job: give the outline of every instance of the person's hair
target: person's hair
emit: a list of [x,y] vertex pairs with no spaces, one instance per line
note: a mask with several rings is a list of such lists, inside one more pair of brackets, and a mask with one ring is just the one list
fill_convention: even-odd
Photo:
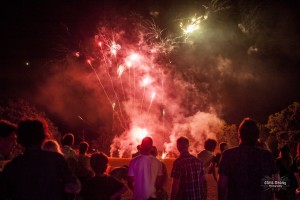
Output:
[[148,153],[150,153],[153,146],[153,141],[151,137],[146,137],[144,138],[143,139],[141,145],[141,152]]
[[42,149],[46,151],[56,152],[62,154],[63,156],[63,154],[61,150],[60,146],[56,140],[48,139],[47,141],[46,139],[42,145]]
[[204,144],[204,148],[209,151],[214,151],[215,149],[217,144],[216,140],[211,139],[207,139]]
[[226,142],[223,142],[219,144],[220,151],[223,152],[225,149],[226,151],[226,147],[228,147],[228,144]]
[[244,118],[244,119],[241,123],[239,127],[238,131],[241,141],[242,144],[253,145],[255,145],[259,137],[259,129],[255,121],[250,118]]
[[72,146],[74,143],[74,135],[71,133],[67,133],[69,134],[65,134],[62,139],[62,143],[63,145]]
[[188,138],[182,136],[178,138],[177,141],[177,147],[179,151],[179,152],[188,151],[189,146],[189,142]]
[[79,153],[81,154],[85,154],[87,151],[89,147],[89,144],[86,142],[81,142],[79,145]]
[[48,136],[48,127],[46,122],[42,119],[23,119],[18,123],[17,136],[17,140],[19,144],[26,148],[30,146],[38,145],[41,146],[43,142]]
[[0,120],[0,137],[2,138],[6,138],[13,133],[16,132],[17,128],[17,125],[10,122],[6,120]]
[[95,174],[102,174],[106,171],[108,163],[108,156],[106,154],[102,153],[94,153],[91,155],[90,162],[91,167]]

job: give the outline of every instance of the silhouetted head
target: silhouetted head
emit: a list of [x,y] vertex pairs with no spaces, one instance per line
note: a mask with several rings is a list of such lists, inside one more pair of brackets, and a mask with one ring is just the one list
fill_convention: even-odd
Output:
[[146,137],[144,138],[143,139],[141,145],[141,153],[144,154],[150,154],[153,146],[153,141],[151,137]]
[[17,125],[10,122],[6,120],[0,120],[0,138],[6,138],[10,135],[16,132],[17,129]]
[[177,148],[180,153],[187,152],[188,152],[189,145],[189,141],[188,138],[182,136],[178,138],[177,141]]
[[90,162],[91,167],[95,174],[102,174],[106,171],[108,164],[108,159],[107,155],[106,155],[103,153],[94,153],[91,155]]
[[71,133],[67,133],[69,134],[65,134],[62,139],[62,145],[71,146],[73,146],[74,142],[74,135]]
[[44,141],[44,143],[42,145],[42,149],[46,151],[56,152],[59,153],[63,155],[62,151],[61,150],[60,146],[56,140],[52,140],[51,139]]
[[280,147],[280,157],[289,157],[290,155],[290,147],[289,149],[288,145],[284,145],[281,149]]
[[228,149],[228,144],[225,142],[223,142],[219,144],[220,151],[222,152]]
[[300,143],[298,143],[297,146],[297,155],[300,156]]
[[151,150],[151,156],[152,154],[155,158],[158,154],[158,151],[156,147],[154,145]]
[[209,151],[213,152],[215,149],[217,144],[216,140],[211,139],[207,139],[204,144],[204,148]]
[[0,156],[3,156],[6,160],[6,157],[8,157],[14,145],[16,140],[16,136],[15,133],[17,129],[17,128],[16,124],[14,124],[8,121],[4,120],[0,120]]
[[86,142],[81,142],[79,145],[79,154],[85,154],[87,151],[89,147],[89,144]]
[[19,144],[26,148],[33,146],[41,146],[43,142],[48,136],[48,129],[47,124],[44,120],[40,119],[23,119],[25,120],[21,120],[18,124],[17,135],[17,140]]
[[244,144],[254,146],[256,143],[259,137],[259,129],[255,121],[249,118],[245,118],[241,123],[238,130],[238,133],[241,140],[241,143]]

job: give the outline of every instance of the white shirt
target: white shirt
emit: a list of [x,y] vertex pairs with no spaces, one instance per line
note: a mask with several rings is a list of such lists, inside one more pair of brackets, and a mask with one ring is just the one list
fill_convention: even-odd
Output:
[[146,200],[151,197],[155,198],[156,196],[156,190],[155,185],[157,177],[158,176],[162,176],[163,174],[162,168],[162,164],[158,159],[151,155],[141,155],[136,157],[131,160],[129,165],[128,176],[133,176],[134,178],[134,184],[133,199],[138,200]]

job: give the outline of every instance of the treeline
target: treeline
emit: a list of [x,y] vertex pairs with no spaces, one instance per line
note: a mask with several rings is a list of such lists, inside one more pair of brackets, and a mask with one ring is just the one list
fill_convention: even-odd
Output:
[[[276,157],[279,153],[279,148],[286,144],[289,146],[293,155],[296,153],[296,147],[298,143],[300,143],[300,102],[294,102],[286,108],[280,111],[273,114],[269,115],[268,119],[267,124],[259,124],[260,130],[260,142],[268,145],[268,146]],[[238,145],[238,139],[237,130],[238,126],[235,124],[225,124],[223,128],[222,132],[218,133],[217,138],[219,142],[227,142],[230,146],[234,146]]]

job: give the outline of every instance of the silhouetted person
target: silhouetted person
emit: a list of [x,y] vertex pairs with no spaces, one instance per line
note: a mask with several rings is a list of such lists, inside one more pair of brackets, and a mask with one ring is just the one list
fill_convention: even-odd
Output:
[[300,143],[297,144],[296,155],[294,159],[294,162],[298,170],[297,176],[298,182],[299,184],[300,180]]
[[62,151],[67,162],[72,172],[75,173],[76,171],[78,159],[77,160],[77,155],[74,149],[72,148],[74,144],[74,135],[71,133],[67,133],[69,134],[64,135],[62,139],[62,144],[63,146]]
[[220,163],[219,168],[218,193],[219,200],[223,199],[234,200],[250,200],[273,199],[273,195],[271,190],[265,191],[261,183],[263,178],[270,177],[276,173],[276,169],[275,162],[270,152],[256,147],[255,145],[259,136],[259,129],[255,122],[249,118],[245,118],[241,123],[238,130],[238,133],[240,141],[240,145],[237,147],[229,149],[223,152]]
[[89,144],[86,142],[81,142],[79,145],[78,163],[77,164],[76,174],[77,176],[83,185],[88,179],[89,179],[93,176],[93,172],[90,165],[90,156],[87,155],[88,147],[89,149]]
[[90,160],[90,164],[95,174],[95,176],[87,181],[85,185],[84,185],[79,197],[80,200],[108,200],[115,199],[127,191],[127,189],[125,185],[116,179],[111,176],[106,175],[106,171],[108,164],[108,157],[103,153],[93,153]]
[[11,152],[14,146],[16,140],[16,136],[15,134],[17,127],[16,125],[8,121],[4,120],[0,120],[0,172],[1,172],[4,166],[6,160],[8,160]]
[[[158,185],[161,185],[161,188],[157,188],[157,193],[158,199],[163,200],[167,200],[168,198],[167,188],[166,188],[168,177],[167,168],[164,162],[160,161],[162,165],[162,172],[163,174],[161,180],[160,178],[161,183]],[[151,151],[151,155],[154,155],[152,156],[157,157],[158,153],[157,149],[154,145]]]
[[55,152],[43,151],[41,148],[42,143],[48,135],[48,130],[46,122],[36,119],[26,119],[19,122],[17,133],[17,140],[19,144],[23,146],[25,150],[23,155],[16,157],[4,167],[0,181],[0,199],[3,200],[10,199],[25,200],[61,200],[65,198],[64,193],[78,193],[80,190],[80,185],[78,180],[72,174],[64,158],[61,154]]
[[[128,175],[127,177],[128,171],[128,165],[124,165],[122,166],[113,168],[109,173],[109,175],[122,182],[123,183],[129,184],[128,183]],[[122,197],[117,197],[116,200],[120,200],[121,198]]]
[[60,146],[57,141],[52,139],[49,139],[45,141],[42,145],[42,149],[46,151],[56,152],[62,154],[60,155],[65,155],[62,152],[61,148],[60,147]]
[[118,180],[122,181],[126,181],[127,183],[128,179],[128,175],[127,177],[128,171],[128,166],[126,165],[124,165],[120,167],[116,167],[112,169],[109,173],[109,175],[110,175],[117,179]]
[[177,140],[177,148],[181,155],[174,161],[172,170],[171,175],[172,179],[172,183],[171,200],[202,200],[203,192],[204,173],[203,168],[201,161],[194,156],[190,154],[188,150],[189,148],[189,140],[185,137],[179,137]]
[[297,144],[296,155],[294,159],[294,163],[295,162],[299,172],[300,172],[300,143]]
[[298,170],[296,164],[290,154],[290,150],[288,146],[284,145],[280,150],[280,152],[279,156],[276,161],[277,166],[279,170],[280,177],[287,177],[289,181],[289,186],[283,190],[283,189],[277,192],[276,196],[278,200],[287,200],[285,199],[291,200],[295,200],[296,198],[296,193],[295,195],[296,190],[298,187],[298,183],[296,178],[297,177],[293,174],[299,171]]
[[141,155],[134,158],[130,161],[128,173],[128,184],[129,188],[133,190],[133,200],[141,200],[156,199],[156,194],[157,188],[161,188],[161,184],[162,172],[162,164],[158,159],[151,155],[151,151],[153,146],[153,141],[151,137],[146,137],[142,140],[141,147]]
[[136,150],[137,148],[137,153],[136,151],[133,155],[132,153],[132,158],[134,158],[140,155],[140,150],[141,146],[139,145],[137,145]]
[[[297,168],[297,173],[295,173],[298,183],[299,186],[300,183],[300,143],[298,143],[297,146],[296,152],[296,156],[294,158],[294,162]],[[297,197],[300,197],[300,187],[299,187],[296,189],[296,193]]]
[[206,200],[207,198],[207,190],[208,192],[207,185],[207,178],[208,174],[212,174],[216,182],[217,180],[217,178],[214,164],[215,158],[214,154],[213,153],[215,150],[217,144],[216,140],[211,139],[207,139],[204,144],[204,150],[201,151],[197,156],[198,159],[202,162],[204,169],[205,175],[205,179],[203,185],[203,200]]
[[228,149],[228,144],[224,142],[223,142],[219,144],[220,153],[217,153],[215,157],[215,161],[213,162],[215,162],[215,166],[218,167],[219,167],[219,163],[221,158],[221,156],[224,151]]

